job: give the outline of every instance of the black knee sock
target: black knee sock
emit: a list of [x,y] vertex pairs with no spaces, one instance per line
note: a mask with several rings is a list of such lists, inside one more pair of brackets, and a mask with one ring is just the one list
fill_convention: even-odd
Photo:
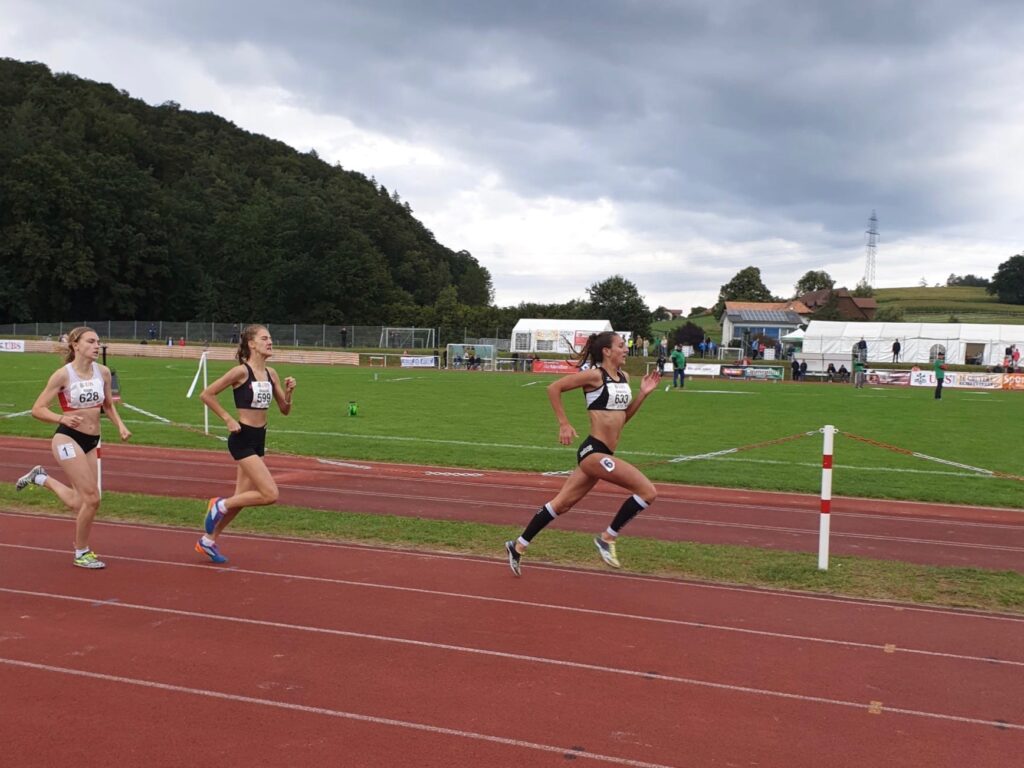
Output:
[[610,528],[616,534],[640,511],[647,508],[648,504],[639,497],[634,494],[625,501],[611,523]]
[[536,513],[527,526],[520,538],[521,541],[527,544],[545,527],[558,515],[551,509],[550,504],[547,504]]

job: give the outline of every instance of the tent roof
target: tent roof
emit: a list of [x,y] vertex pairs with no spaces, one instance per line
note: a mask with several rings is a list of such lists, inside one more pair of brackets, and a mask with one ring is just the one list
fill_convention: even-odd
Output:
[[811,321],[807,329],[806,338],[847,338],[871,340],[890,340],[912,338],[940,341],[956,339],[968,341],[1001,342],[1015,342],[1024,339],[1024,326],[1016,325],[941,323],[896,323]]
[[568,319],[546,319],[525,318],[518,320],[512,332],[529,332],[537,330],[568,332],[577,331],[600,332],[613,330],[611,323],[607,320]]

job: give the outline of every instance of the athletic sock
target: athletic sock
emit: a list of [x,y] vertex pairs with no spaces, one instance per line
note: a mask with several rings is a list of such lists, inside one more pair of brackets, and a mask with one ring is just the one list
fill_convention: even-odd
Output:
[[220,515],[226,514],[227,508],[224,503],[224,499],[218,499],[215,503],[216,510]]
[[75,559],[82,557],[86,553],[90,551],[90,547],[85,547],[87,548],[81,549],[75,548]]
[[640,511],[647,508],[649,505],[638,496],[634,494],[625,501],[613,520],[608,530],[612,535],[618,535],[618,532]]
[[207,546],[214,546],[216,541],[204,534],[201,538],[202,543]]
[[523,546],[527,546],[533,538],[557,516],[548,502],[535,514],[518,540]]
[[33,479],[34,484],[41,486],[44,486],[48,476],[45,472],[38,473]]

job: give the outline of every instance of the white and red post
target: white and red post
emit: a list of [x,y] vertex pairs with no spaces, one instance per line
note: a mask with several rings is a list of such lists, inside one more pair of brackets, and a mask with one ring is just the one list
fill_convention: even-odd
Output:
[[833,425],[825,425],[822,431],[824,436],[823,443],[822,472],[820,511],[818,565],[818,570],[828,570],[831,501],[834,434],[836,430]]
[[[204,351],[201,355],[196,373],[192,383],[185,397],[191,399],[201,374],[202,376],[204,390],[208,385],[207,353]],[[209,408],[204,403],[204,433],[209,435]]]

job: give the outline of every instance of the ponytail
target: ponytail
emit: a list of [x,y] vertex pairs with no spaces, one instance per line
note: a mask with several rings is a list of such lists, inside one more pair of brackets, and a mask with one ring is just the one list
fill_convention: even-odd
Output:
[[592,367],[596,367],[602,365],[603,361],[603,350],[611,347],[616,334],[613,330],[599,333],[594,333],[590,334],[585,344],[578,355],[574,364],[581,369],[585,363],[589,362]]
[[85,333],[91,332],[96,333],[91,327],[83,326],[72,329],[67,335],[67,346],[63,353],[66,364],[74,361],[75,357],[75,350],[74,346]]

